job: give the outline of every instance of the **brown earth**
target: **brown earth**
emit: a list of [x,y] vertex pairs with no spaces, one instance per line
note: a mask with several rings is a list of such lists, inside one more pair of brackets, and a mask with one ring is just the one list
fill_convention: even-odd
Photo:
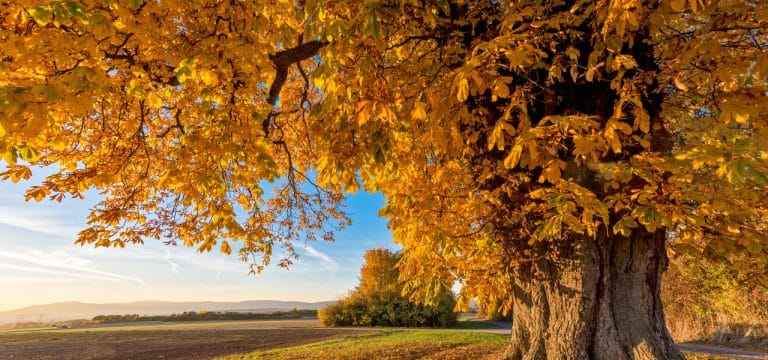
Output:
[[11,333],[0,333],[0,359],[52,359],[190,359],[208,359],[219,356],[305,344],[311,342],[362,334],[368,332],[363,330],[311,328],[262,328],[260,329],[198,329],[176,330],[172,329],[121,331],[104,330],[86,331],[46,331]]

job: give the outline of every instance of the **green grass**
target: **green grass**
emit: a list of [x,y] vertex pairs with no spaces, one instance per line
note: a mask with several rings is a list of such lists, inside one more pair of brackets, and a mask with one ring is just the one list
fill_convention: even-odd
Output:
[[502,329],[493,323],[484,321],[474,321],[465,319],[461,319],[451,328],[458,329]]
[[509,335],[445,330],[394,330],[365,335],[325,341],[299,346],[225,357],[226,360],[281,359],[368,359],[382,358],[403,359],[488,359],[495,358],[503,351],[509,340]]

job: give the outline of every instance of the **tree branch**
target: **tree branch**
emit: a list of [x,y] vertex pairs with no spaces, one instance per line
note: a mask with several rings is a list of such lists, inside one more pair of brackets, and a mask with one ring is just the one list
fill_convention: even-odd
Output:
[[[270,87],[267,102],[274,107],[276,103],[283,85],[287,79],[289,66],[316,55],[321,48],[328,44],[327,42],[314,40],[316,41],[307,42],[292,48],[279,51],[270,57],[275,67],[276,73],[275,78]],[[262,123],[262,127],[266,137],[269,133],[269,126],[275,113],[271,112]]]

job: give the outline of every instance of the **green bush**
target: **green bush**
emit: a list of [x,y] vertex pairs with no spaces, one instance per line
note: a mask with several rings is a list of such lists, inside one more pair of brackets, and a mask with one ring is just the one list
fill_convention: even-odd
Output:
[[398,270],[395,266],[400,255],[384,249],[374,249],[367,252],[365,256],[366,261],[361,271],[361,285],[346,297],[327,307],[318,311],[318,316],[322,323],[328,326],[373,326],[396,327],[448,327],[454,325],[457,320],[457,315],[454,311],[456,301],[447,286],[435,304],[419,304],[411,301],[405,297],[401,296],[402,287],[397,281]]
[[386,293],[371,294],[366,296],[353,292],[347,297],[325,308],[318,311],[318,318],[327,326],[373,326],[396,327],[449,327],[455,324],[457,320],[457,316],[453,309],[455,305],[455,299],[450,295],[446,294],[434,305],[416,304],[394,292],[390,291]]

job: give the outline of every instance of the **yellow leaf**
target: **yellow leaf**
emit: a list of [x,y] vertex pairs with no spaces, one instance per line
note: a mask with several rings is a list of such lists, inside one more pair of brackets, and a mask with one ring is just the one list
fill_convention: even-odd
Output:
[[190,59],[183,59],[180,64],[173,72],[174,76],[178,79],[179,83],[183,83],[187,80],[194,77],[196,74],[194,68],[194,60]]
[[613,131],[605,134],[605,137],[607,141],[614,153],[620,153],[621,151],[621,143],[618,138]]
[[728,170],[727,165],[728,164],[722,164],[718,169],[716,172],[716,175],[721,178],[724,178],[726,175]]
[[606,125],[606,133],[610,133],[615,131],[619,131],[629,136],[632,132],[632,127],[628,124],[624,122],[620,121],[613,120],[609,120],[607,124]]
[[387,106],[380,106],[379,117],[380,121],[392,123],[396,121],[396,117],[393,111]]
[[457,99],[461,102],[462,102],[466,101],[469,95],[469,83],[467,78],[465,77],[461,77],[459,81],[457,95]]
[[218,83],[218,78],[217,74],[209,69],[204,69],[199,71],[198,70],[199,77],[203,82],[206,85],[210,86],[217,85]]
[[426,116],[425,103],[421,102],[416,102],[414,105],[413,111],[411,113],[411,118],[415,120],[422,120],[426,119]]
[[699,0],[689,0],[689,2],[691,6],[692,10],[694,13],[698,12],[699,6]]
[[24,180],[28,180],[32,174],[30,168],[26,166],[18,165],[14,165],[9,167],[9,169],[1,173],[0,174],[0,178],[4,179],[10,179],[14,183],[16,183],[23,179]]
[[127,94],[138,99],[143,99],[146,97],[146,93],[144,89],[139,85],[137,85],[132,87],[127,90]]
[[159,97],[154,93],[150,93],[146,98],[147,104],[150,108],[157,109],[161,109],[163,105],[162,99]]
[[325,83],[325,85],[323,89],[327,92],[334,92],[337,88],[337,83],[332,79],[328,79]]
[[228,242],[227,241],[223,241],[221,244],[220,249],[221,252],[226,254],[229,255],[231,254],[231,248]]
[[634,68],[638,66],[637,62],[632,56],[624,54],[616,56],[612,65],[613,70],[619,70],[622,68],[629,70]]
[[250,199],[244,194],[239,194],[237,198],[237,201],[240,206],[244,209],[249,209],[250,207]]
[[372,111],[375,110],[375,105],[368,101],[362,101],[358,103],[356,112],[358,125],[362,126],[370,120]]
[[508,98],[510,93],[509,89],[506,83],[502,80],[500,80],[496,81],[496,82],[492,92],[494,97],[495,96],[501,98]]
[[593,142],[589,138],[577,135],[573,137],[574,147],[574,154],[579,156],[583,156],[585,157],[590,154],[592,150]]
[[571,46],[565,52],[565,53],[570,59],[574,61],[578,61],[579,54],[580,54],[579,50]]
[[495,147],[499,150],[503,150],[505,146],[505,142],[504,135],[505,132],[514,135],[515,131],[514,127],[504,120],[499,120],[495,125],[488,139],[488,149],[490,150]]
[[669,3],[670,8],[674,11],[681,11],[685,8],[686,0],[671,0]]
[[542,184],[545,180],[550,183],[554,184],[561,179],[561,172],[560,165],[559,161],[553,161],[542,171],[541,175],[538,180]]
[[25,196],[25,200],[28,200],[33,199],[37,202],[39,202],[43,200],[46,196],[48,192],[48,191],[45,187],[41,186],[34,186],[32,187],[26,191]]
[[675,78],[674,81],[675,87],[684,92],[685,92],[689,91],[689,87],[683,82],[679,78]]
[[738,123],[745,123],[750,118],[750,114],[747,112],[741,109],[737,110],[734,109],[731,114],[734,121]]
[[515,167],[519,163],[522,153],[523,147],[521,143],[516,143],[512,148],[506,158],[505,158],[503,163],[506,168],[511,168]]
[[360,189],[360,185],[357,179],[354,175],[349,176],[349,177],[344,188],[345,192],[350,194],[354,194]]

